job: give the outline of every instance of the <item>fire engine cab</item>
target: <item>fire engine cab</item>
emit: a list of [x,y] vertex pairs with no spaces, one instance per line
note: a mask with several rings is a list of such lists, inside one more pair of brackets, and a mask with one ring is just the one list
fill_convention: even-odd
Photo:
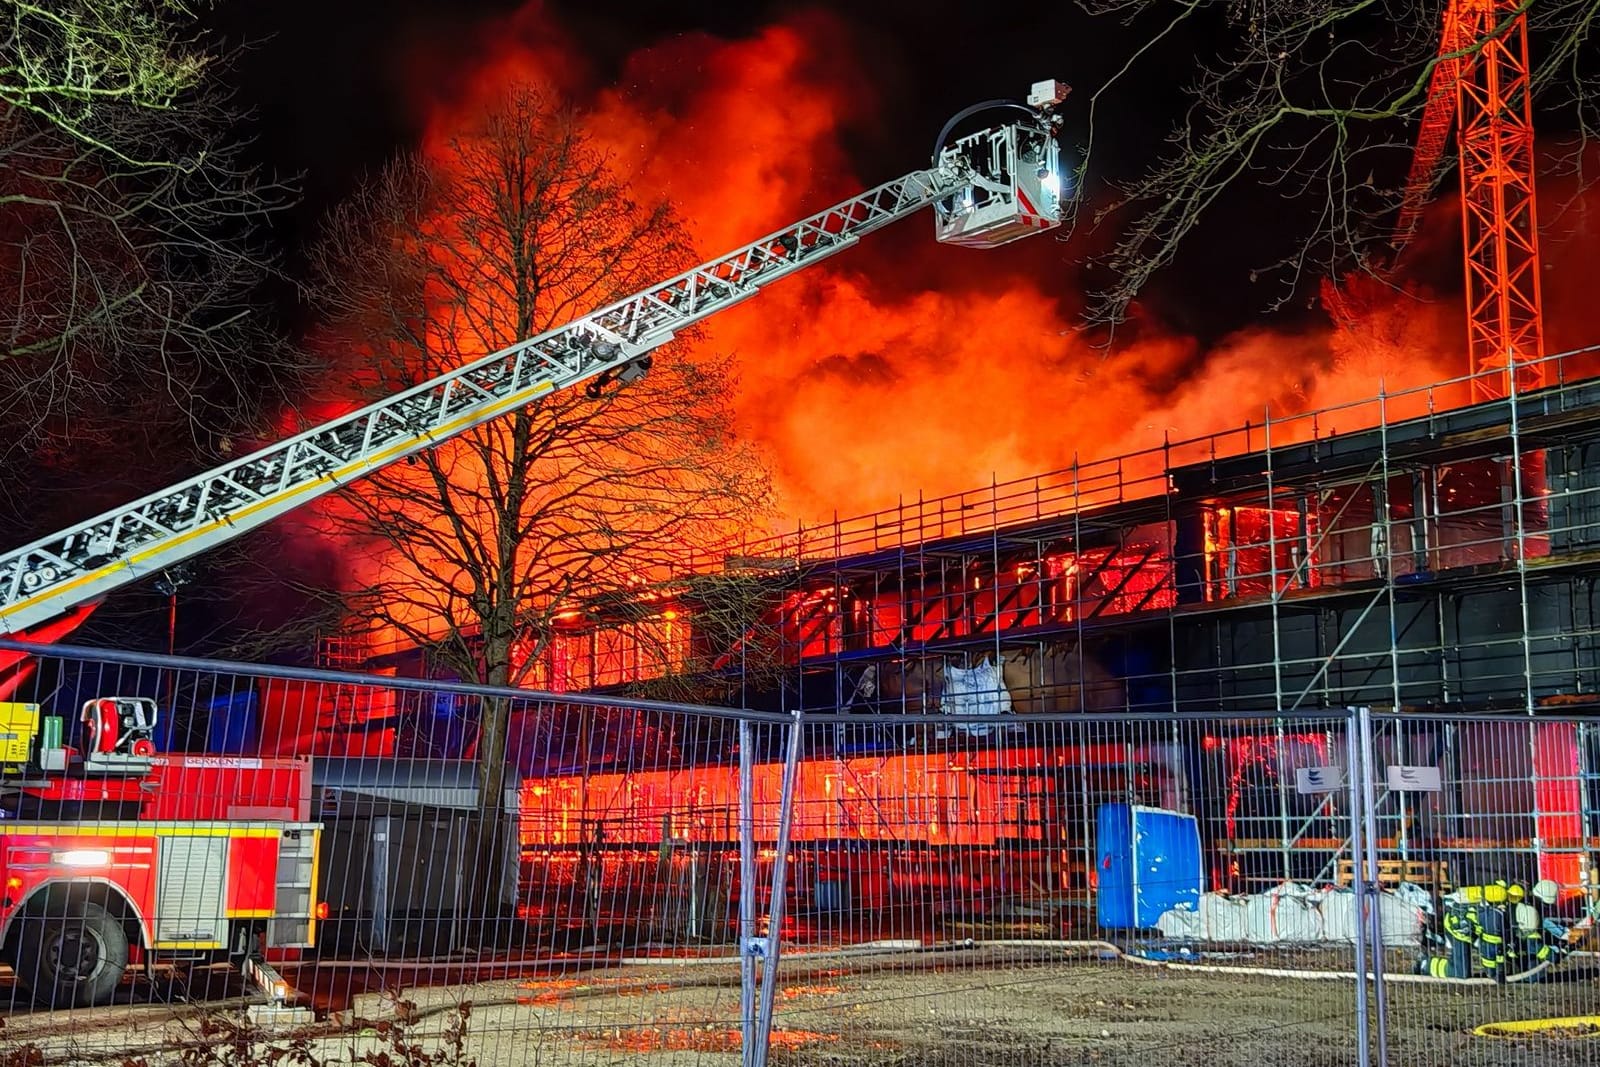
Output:
[[90,700],[81,708],[82,751],[63,744],[63,719],[42,716],[37,704],[0,703],[0,955],[39,1004],[59,1006],[100,1004],[111,999],[130,964],[232,960],[260,974],[265,954],[312,947],[319,917],[315,881],[319,825],[311,821],[311,760],[158,753],[153,738],[158,706],[146,697],[108,697]]

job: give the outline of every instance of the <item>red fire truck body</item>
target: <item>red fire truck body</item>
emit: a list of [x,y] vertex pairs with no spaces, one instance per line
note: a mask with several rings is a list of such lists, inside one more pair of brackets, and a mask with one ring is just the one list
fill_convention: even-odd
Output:
[[[102,1003],[112,995],[130,962],[152,964],[158,959],[247,959],[257,954],[312,947],[317,922],[316,862],[320,825],[311,822],[311,761],[306,759],[152,753],[122,735],[75,759],[70,749],[41,746],[24,762],[14,758],[0,761],[7,774],[0,782],[0,953],[38,1001],[60,1005]],[[0,725],[21,738],[38,719],[32,705],[0,705]],[[85,721],[98,736],[93,709],[85,708]],[[147,729],[138,729],[134,741],[146,741]]]

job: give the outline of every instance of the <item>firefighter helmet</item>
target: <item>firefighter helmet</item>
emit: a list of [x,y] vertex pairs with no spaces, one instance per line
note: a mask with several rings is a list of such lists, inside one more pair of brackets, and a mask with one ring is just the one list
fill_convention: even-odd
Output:
[[1546,907],[1555,905],[1559,896],[1559,886],[1555,881],[1548,879],[1542,879],[1533,886],[1530,895]]
[[1470,903],[1477,903],[1502,904],[1506,903],[1510,895],[1509,888],[1503,880],[1498,880],[1479,886],[1469,886],[1464,888],[1462,892],[1465,900]]

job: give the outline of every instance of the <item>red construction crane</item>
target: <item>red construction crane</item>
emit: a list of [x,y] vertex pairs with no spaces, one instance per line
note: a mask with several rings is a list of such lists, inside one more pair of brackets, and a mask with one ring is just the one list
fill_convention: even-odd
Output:
[[1433,72],[1424,116],[1396,230],[1396,245],[1402,245],[1413,235],[1453,123],[1459,152],[1465,260],[1465,291],[1473,400],[1492,399],[1540,387],[1546,383],[1535,192],[1534,147],[1526,11],[1531,0],[1450,0],[1444,12],[1439,61]]

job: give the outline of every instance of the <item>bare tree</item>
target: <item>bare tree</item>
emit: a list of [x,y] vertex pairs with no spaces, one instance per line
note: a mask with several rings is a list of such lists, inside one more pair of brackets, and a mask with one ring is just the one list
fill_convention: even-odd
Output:
[[168,152],[130,154],[108,131],[102,120],[108,111],[122,117],[133,111],[164,111],[179,108],[184,95],[197,88],[212,59],[192,21],[196,10],[210,4],[171,0],[91,0],[87,2],[33,3],[22,0],[4,0],[4,41],[0,43],[0,101],[64,132],[84,147],[98,148],[132,165],[183,166]]
[[[187,3],[119,1],[38,5],[8,0],[0,51],[0,414],[9,428],[0,455],[11,469],[6,502],[25,527],[65,512],[82,513],[84,492],[101,486],[120,496],[152,477],[227,453],[259,412],[250,399],[270,394],[274,376],[296,363],[265,331],[257,300],[272,265],[261,240],[262,223],[293,196],[288,186],[260,179],[243,160],[227,99],[209,78],[213,62]],[[75,498],[60,503],[46,498],[46,485],[71,490]]]
[[[1278,198],[1291,222],[1278,250],[1250,276],[1279,283],[1267,303],[1275,307],[1305,291],[1301,283],[1384,262],[1433,71],[1440,61],[1441,0],[1082,0],[1084,10],[1146,27],[1139,45],[1108,80],[1091,91],[1088,168],[1093,169],[1096,128],[1112,120],[1122,91],[1150,78],[1168,77],[1158,64],[1180,42],[1220,40],[1230,42],[1202,64],[1162,157],[1099,212],[1096,221],[1114,223],[1115,240],[1104,260],[1110,279],[1091,305],[1092,319],[1118,322],[1154,275],[1172,261],[1221,200],[1242,195]],[[1575,142],[1571,160],[1579,160],[1597,121],[1594,48],[1584,47],[1600,13],[1593,0],[1532,0],[1522,3],[1536,55],[1533,79],[1536,101]],[[1454,56],[1466,56],[1482,47],[1477,41]]]
[[[755,453],[734,436],[727,362],[696,356],[682,339],[655,353],[651,372],[640,382],[593,397],[581,389],[551,396],[373,476],[344,493],[326,513],[327,532],[360,556],[351,605],[357,617],[425,647],[464,678],[500,686],[524,683],[553,634],[557,615],[580,597],[633,597],[680,569],[697,546],[710,546],[765,505],[769,487]],[[667,204],[637,205],[582,131],[578,117],[553,106],[534,89],[518,86],[478,123],[432,154],[403,158],[333,217],[316,257],[315,288],[330,323],[328,344],[348,344],[344,395],[351,399],[407,385],[539,333],[684,269],[693,257],[683,229]],[[485,870],[499,871],[501,801],[506,780],[509,707],[491,700],[481,711],[477,746]]]

